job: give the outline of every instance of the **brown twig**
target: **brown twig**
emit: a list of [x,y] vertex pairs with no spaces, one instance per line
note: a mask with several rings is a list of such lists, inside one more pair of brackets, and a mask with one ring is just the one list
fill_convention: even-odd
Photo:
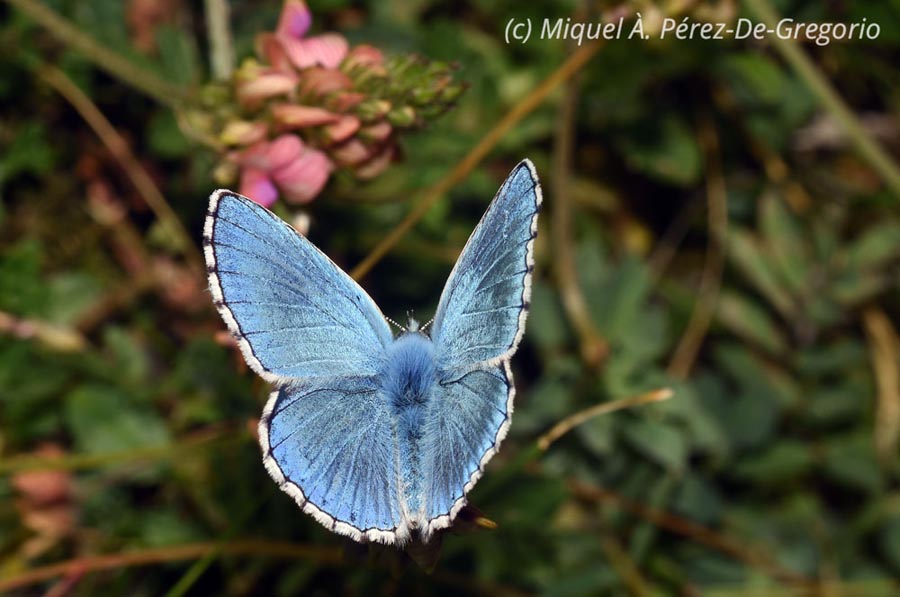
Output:
[[621,544],[614,534],[604,532],[601,536],[600,545],[611,565],[616,571],[629,592],[637,597],[641,597],[650,594],[647,585],[637,565]]
[[44,66],[37,71],[40,77],[64,97],[76,110],[94,131],[120,165],[142,198],[154,213],[165,230],[170,236],[176,248],[184,255],[192,269],[199,274],[203,269],[203,260],[195,244],[179,219],[149,174],[133,153],[125,140],[91,100],[60,69],[50,66]]
[[662,388],[650,392],[609,402],[599,404],[573,414],[560,421],[538,439],[537,446],[542,451],[546,451],[554,443],[564,435],[576,427],[593,418],[619,410],[650,403],[662,401],[671,398],[674,394],[670,388]]
[[695,542],[716,550],[755,568],[763,571],[772,577],[784,582],[795,584],[810,584],[810,580],[799,574],[784,568],[770,557],[765,549],[751,547],[746,540],[733,539],[692,521],[658,509],[639,503],[614,492],[577,480],[568,480],[569,487],[579,498],[592,501],[612,503],[620,509],[649,522],[662,529],[688,538]]
[[118,570],[122,568],[193,559],[215,552],[233,556],[261,556],[291,559],[313,560],[322,565],[338,565],[343,562],[342,551],[338,548],[310,546],[278,541],[249,539],[226,542],[206,542],[104,555],[87,556],[28,570],[22,573],[0,578],[0,592],[18,589],[68,574],[86,573],[107,570]]
[[166,105],[174,105],[183,101],[186,97],[185,90],[158,77],[151,72],[141,69],[130,61],[122,57],[121,53],[104,46],[38,0],[6,0],[12,5],[45,28],[64,44],[79,52],[108,73],[145,94]]
[[895,465],[897,446],[900,439],[900,365],[897,360],[900,353],[900,338],[884,311],[878,307],[872,306],[863,310],[863,322],[868,340],[875,377],[878,389],[875,413],[874,444],[878,456],[884,465]]
[[579,283],[574,250],[575,236],[572,226],[573,209],[570,194],[569,184],[572,164],[572,156],[579,90],[578,76],[574,76],[567,82],[564,96],[557,120],[553,158],[552,187],[552,235],[554,251],[554,267],[564,310],[579,340],[581,357],[590,369],[598,369],[610,351],[608,345],[594,324],[584,294]]
[[468,175],[515,125],[541,104],[550,93],[580,70],[596,53],[604,45],[601,39],[580,47],[566,61],[509,111],[469,152],[453,169],[434,185],[430,187],[407,215],[351,272],[352,278],[359,280],[367,274],[431,208],[445,193],[455,186]]
[[87,347],[88,343],[84,336],[76,330],[69,328],[34,319],[20,318],[8,313],[0,311],[0,333],[5,333],[23,339],[33,339],[54,350],[69,352],[82,350]]
[[669,375],[677,379],[685,379],[689,374],[714,316],[718,300],[725,260],[724,249],[728,225],[727,202],[727,191],[721,161],[718,136],[711,118],[703,116],[700,121],[699,137],[706,154],[706,189],[708,201],[708,216],[709,242],[698,293],[698,298],[687,326],[675,349],[668,370]]

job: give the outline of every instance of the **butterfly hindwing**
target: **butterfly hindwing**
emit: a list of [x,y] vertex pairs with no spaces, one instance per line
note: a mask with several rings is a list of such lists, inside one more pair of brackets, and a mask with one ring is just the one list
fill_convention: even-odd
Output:
[[438,364],[447,371],[470,367],[482,362],[508,359],[514,351],[522,335],[530,297],[530,284],[533,265],[533,245],[537,232],[537,217],[542,199],[536,174],[530,161],[525,160],[515,168],[504,183],[469,239],[444,288],[432,328],[432,337],[436,346]]
[[311,243],[269,211],[248,199],[230,191],[217,191],[212,195],[204,232],[204,241],[210,286],[219,312],[240,344],[249,365],[268,381],[276,383],[292,378],[325,375],[372,375],[378,370],[387,345],[392,341],[392,334],[383,316],[371,298],[345,273]]
[[390,543],[405,532],[400,507],[397,443],[393,414],[378,393],[377,379],[372,377],[347,377],[331,378],[317,377],[278,388],[271,394],[259,426],[266,468],[282,489],[293,497],[302,508],[331,530],[359,540],[366,538]]
[[464,503],[464,497],[481,475],[483,467],[495,452],[509,425],[515,391],[508,362],[504,362],[487,370],[473,370],[456,379],[449,379],[436,385],[427,409],[423,437],[424,516],[428,525],[426,533],[448,526]]

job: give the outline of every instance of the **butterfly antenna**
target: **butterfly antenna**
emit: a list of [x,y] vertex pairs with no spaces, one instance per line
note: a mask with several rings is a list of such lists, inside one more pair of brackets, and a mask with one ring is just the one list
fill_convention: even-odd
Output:
[[385,316],[386,321],[387,321],[392,324],[396,327],[403,332],[407,332],[407,329],[389,317]]
[[434,322],[434,317],[433,317],[426,323],[421,327],[421,330],[424,331]]

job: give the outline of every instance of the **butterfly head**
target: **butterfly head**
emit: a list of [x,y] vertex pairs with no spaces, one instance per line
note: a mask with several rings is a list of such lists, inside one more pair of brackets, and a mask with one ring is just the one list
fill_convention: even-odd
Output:
[[408,332],[413,333],[420,331],[420,324],[412,315],[410,311],[407,315],[408,315],[408,323],[406,327]]

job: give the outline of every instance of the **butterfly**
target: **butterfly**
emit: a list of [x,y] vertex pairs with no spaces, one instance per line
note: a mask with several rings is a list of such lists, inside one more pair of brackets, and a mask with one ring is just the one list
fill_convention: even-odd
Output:
[[467,242],[444,287],[429,334],[413,320],[396,338],[375,301],[325,254],[269,210],[230,190],[217,190],[211,196],[203,236],[210,291],[220,315],[235,338],[250,368],[273,386],[258,426],[264,464],[271,477],[307,513],[332,531],[362,541],[403,544],[416,533],[422,542],[451,524],[508,431],[515,392],[509,363],[523,335],[529,305],[537,223],[542,197],[534,165],[525,159],[510,173]]

